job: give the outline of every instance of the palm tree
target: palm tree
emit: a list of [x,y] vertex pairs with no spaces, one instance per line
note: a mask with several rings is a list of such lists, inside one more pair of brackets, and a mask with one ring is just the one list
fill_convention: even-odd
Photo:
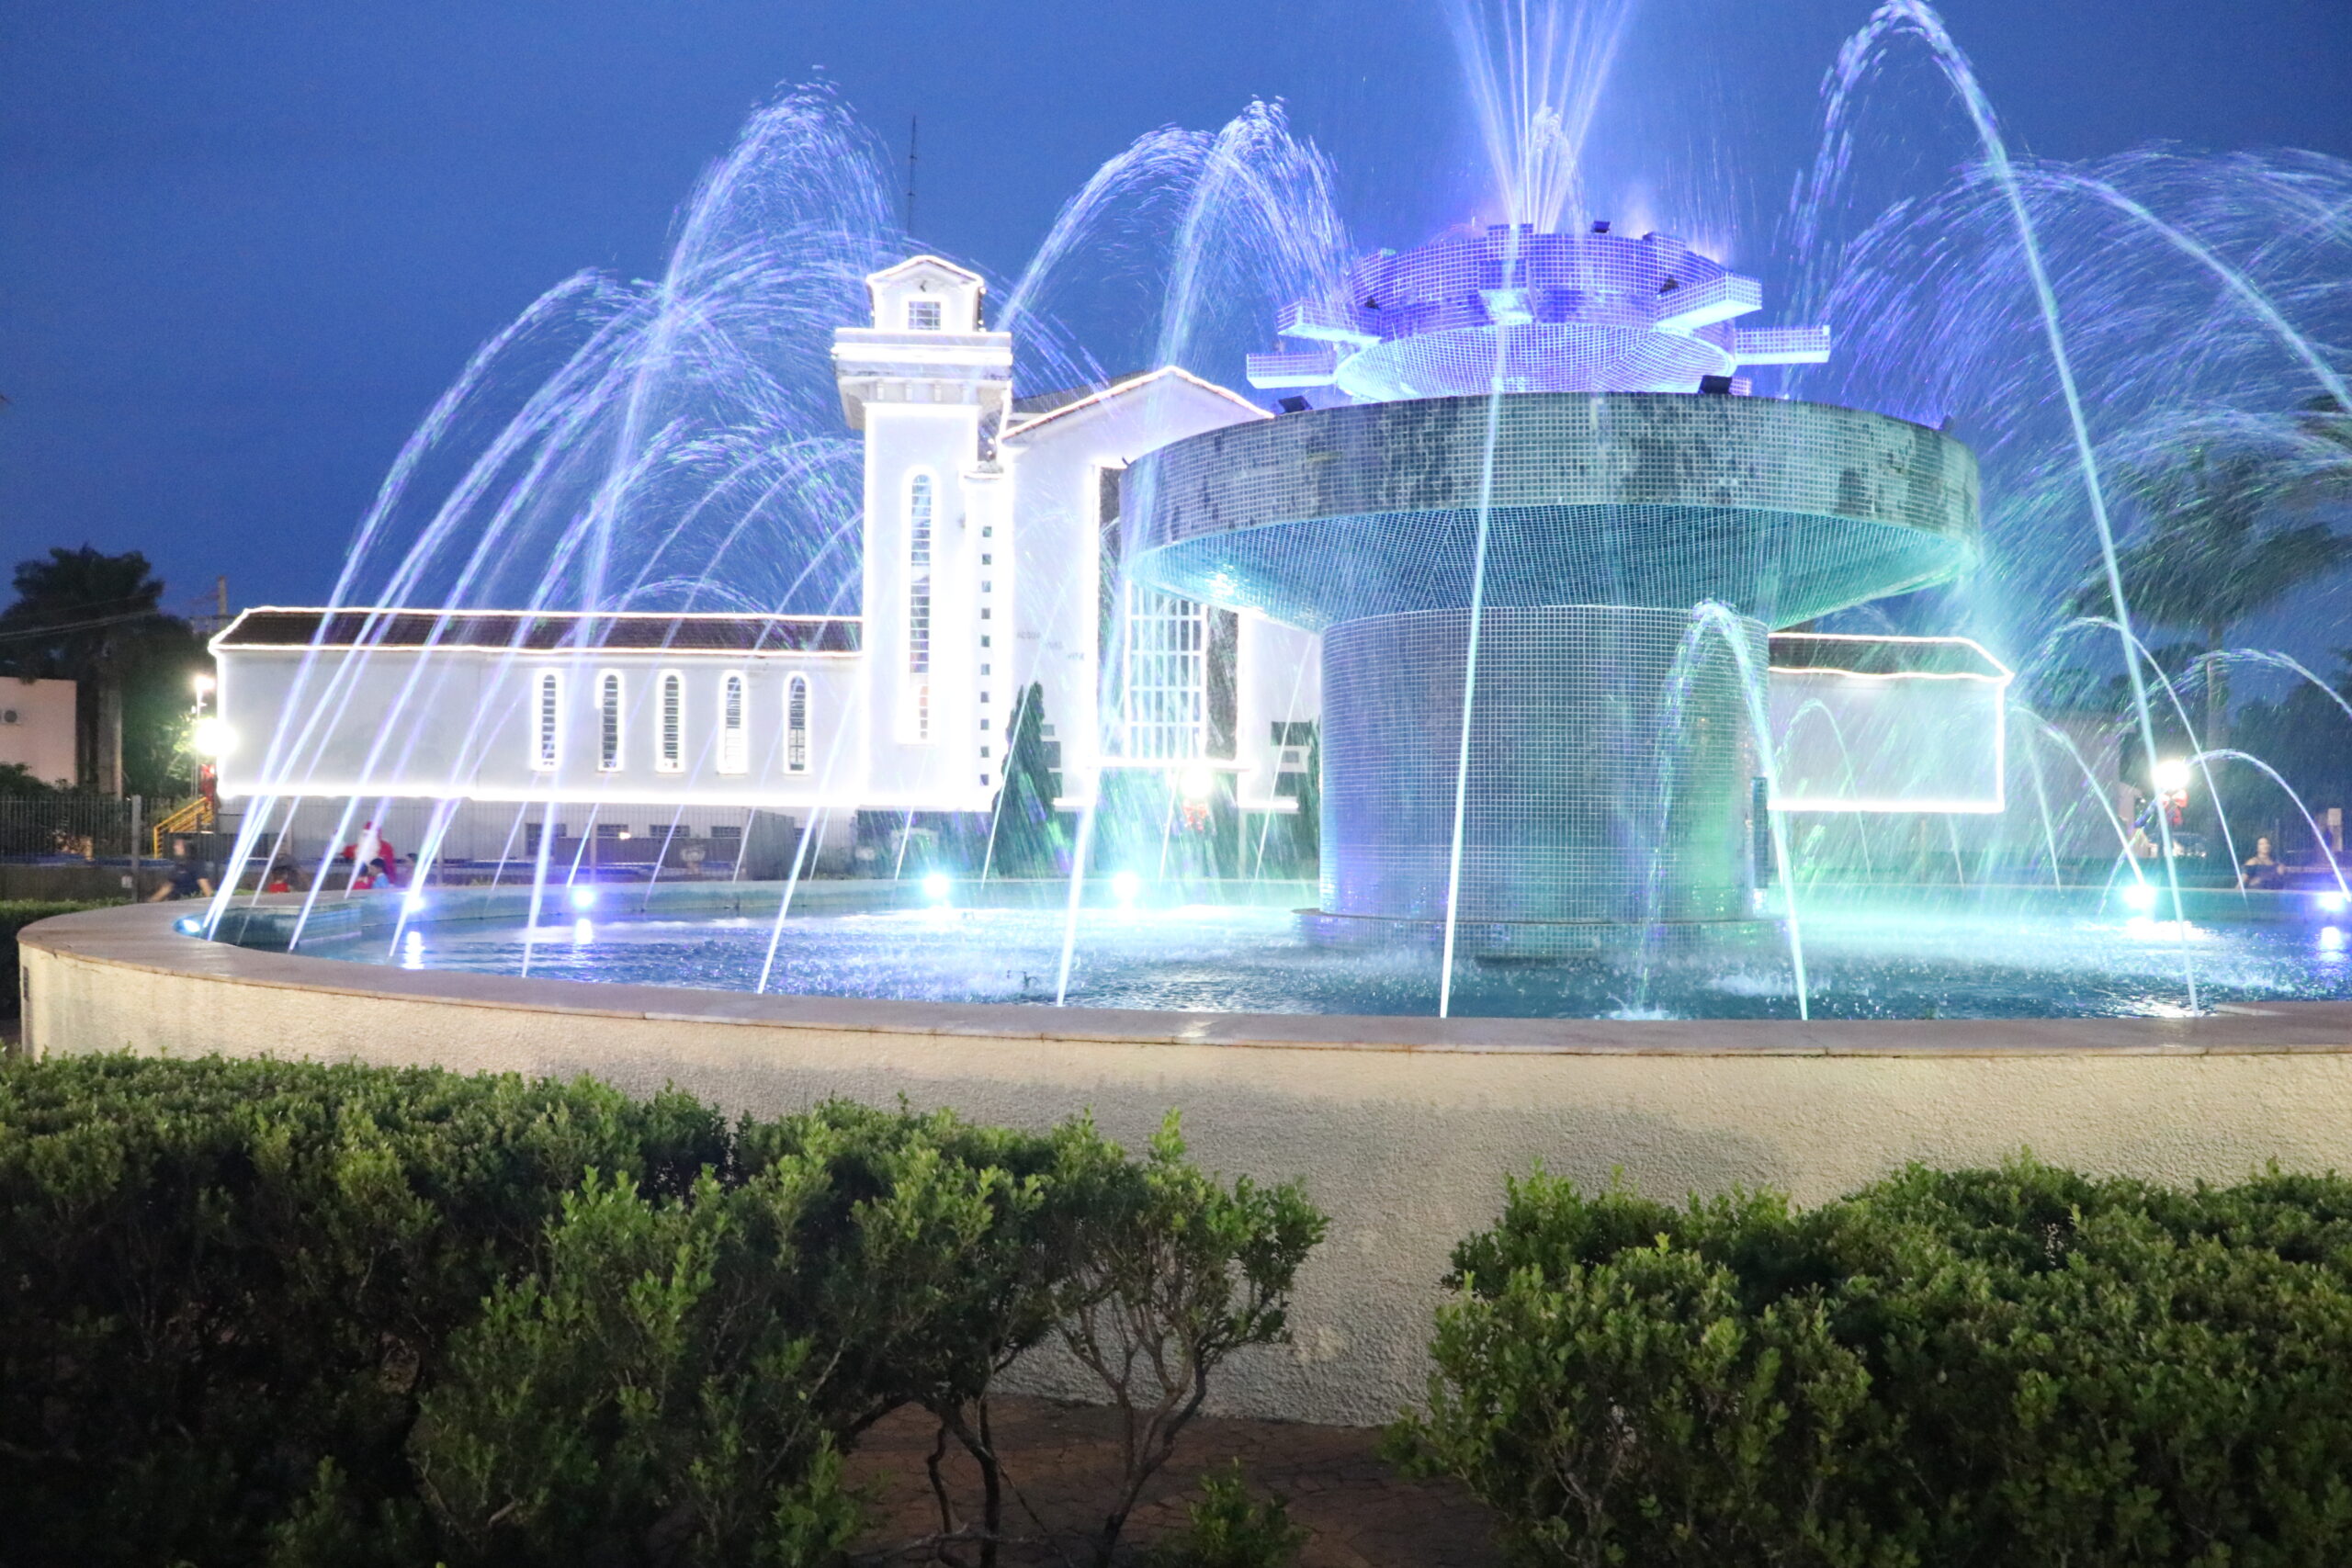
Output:
[[13,578],[17,600],[0,613],[0,666],[22,677],[75,680],[77,765],[84,785],[111,794],[121,786],[121,698],[125,666],[154,635],[180,625],[158,608],[164,587],[138,551],[109,557],[86,545],[76,549],[52,547],[48,556],[18,562]]
[[[2134,620],[2188,632],[2203,639],[2205,672],[2205,748],[2222,746],[2227,739],[2227,683],[2220,659],[2232,627],[2352,562],[2352,536],[2339,536],[2321,521],[2284,522],[2271,515],[2280,502],[2305,508],[2323,498],[2287,481],[2275,459],[2256,451],[2196,447],[2172,461],[2147,468],[2127,481],[2150,520],[2148,528],[2117,558],[2124,597]],[[2076,614],[2112,614],[2110,587],[2102,570],[2076,590],[2073,608]]]

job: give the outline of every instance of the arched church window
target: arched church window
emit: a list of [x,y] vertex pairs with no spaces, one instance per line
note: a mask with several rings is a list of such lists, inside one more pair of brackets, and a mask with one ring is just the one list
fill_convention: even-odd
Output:
[[560,710],[560,674],[553,671],[542,671],[536,676],[532,704],[533,736],[531,761],[534,771],[554,771],[559,761]]
[[722,678],[720,705],[721,717],[718,765],[718,773],[737,774],[748,772],[749,747],[746,728],[745,695],[745,678],[740,673],[729,672]]
[[806,773],[809,765],[809,688],[807,677],[796,674],[789,679],[786,690],[786,770],[794,773]]
[[606,671],[599,677],[599,769],[605,772],[618,771],[622,764],[622,678],[617,672]]

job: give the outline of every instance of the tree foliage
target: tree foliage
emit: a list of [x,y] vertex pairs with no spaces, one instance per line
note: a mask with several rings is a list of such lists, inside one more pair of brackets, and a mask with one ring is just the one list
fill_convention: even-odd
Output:
[[[2352,562],[2352,536],[2338,535],[2325,522],[2282,516],[2283,506],[2308,506],[2314,497],[2300,466],[2288,472],[2274,454],[2198,444],[2126,476],[2127,486],[2148,520],[2143,534],[2118,551],[2117,572],[2132,620],[2197,634],[2208,656],[2223,651],[2232,628]],[[2208,663],[2206,745],[2225,744],[2228,689],[2221,667]],[[2112,588],[2102,567],[2093,571],[2075,594],[2075,614],[2114,615]]]
[[187,622],[160,609],[164,586],[138,551],[109,556],[85,545],[76,548],[52,547],[47,555],[17,562],[12,581],[17,599],[0,613],[0,672],[28,679],[62,679],[76,682],[76,753],[85,788],[96,786],[106,691],[113,691],[122,703],[124,782],[127,792],[163,795],[185,791],[187,780],[183,747],[189,700],[188,676],[206,662],[202,643]]

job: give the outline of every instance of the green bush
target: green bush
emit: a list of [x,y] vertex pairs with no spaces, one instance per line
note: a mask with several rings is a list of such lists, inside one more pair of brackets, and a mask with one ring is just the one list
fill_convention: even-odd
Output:
[[[77,1057],[0,1066],[0,1504],[13,1560],[85,1563],[682,1564],[825,1562],[840,1552],[858,1517],[840,1482],[840,1456],[875,1419],[911,1401],[985,1452],[993,1376],[1132,1269],[1091,1256],[1112,1237],[1165,1258],[1155,1297],[1179,1303],[1204,1295],[1197,1267],[1135,1225],[1138,1213],[1218,1234],[1255,1342],[1278,1335],[1296,1217],[1245,1183],[1227,1189],[1184,1166],[1170,1129],[1148,1160],[1132,1160],[1081,1120],[1039,1136],[844,1104],[736,1126],[683,1094],[636,1101],[601,1085],[276,1062]],[[993,1554],[1002,1523],[996,1510],[974,1528],[942,1528]],[[1155,1211],[1148,1195],[1190,1182],[1194,1212]],[[1232,1228],[1246,1209],[1281,1234]]]
[[120,900],[93,902],[55,900],[0,900],[0,1017],[16,1017],[20,1004],[19,965],[17,937],[23,927],[45,919],[87,909],[107,907]]
[[1455,1473],[1501,1514],[1507,1544],[1521,1562],[1552,1563],[1909,1565],[2331,1564],[2352,1554],[2352,1181],[2275,1174],[2237,1186],[2179,1190],[2128,1180],[2098,1180],[2023,1159],[1996,1171],[1910,1170],[1806,1213],[1770,1195],[1741,1195],[1673,1209],[1617,1191],[1591,1195],[1543,1175],[1512,1185],[1500,1224],[1456,1249],[1455,1299],[1440,1312],[1429,1411],[1399,1423],[1395,1450],[1421,1467]]
[[1148,1556],[1152,1568],[1283,1568],[1295,1562],[1309,1538],[1309,1531],[1289,1520],[1286,1503],[1277,1495],[1260,1501],[1248,1490],[1238,1461],[1202,1478],[1203,1499],[1190,1506],[1187,1528],[1156,1545]]

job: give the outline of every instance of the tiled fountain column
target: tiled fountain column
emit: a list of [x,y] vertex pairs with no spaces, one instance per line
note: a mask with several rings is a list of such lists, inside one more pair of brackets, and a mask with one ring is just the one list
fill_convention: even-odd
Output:
[[[1460,754],[1469,612],[1436,611],[1371,617],[1333,627],[1324,637],[1323,907],[1326,914],[1426,921],[1444,919],[1459,776],[1464,795],[1460,920],[1470,922],[1600,922],[1637,925],[1746,919],[1753,913],[1752,784],[1758,768],[1739,660],[1726,643],[1725,624],[1668,610],[1586,605],[1492,609],[1483,615],[1465,773]],[[1766,627],[1738,620],[1750,671],[1763,670]]]

